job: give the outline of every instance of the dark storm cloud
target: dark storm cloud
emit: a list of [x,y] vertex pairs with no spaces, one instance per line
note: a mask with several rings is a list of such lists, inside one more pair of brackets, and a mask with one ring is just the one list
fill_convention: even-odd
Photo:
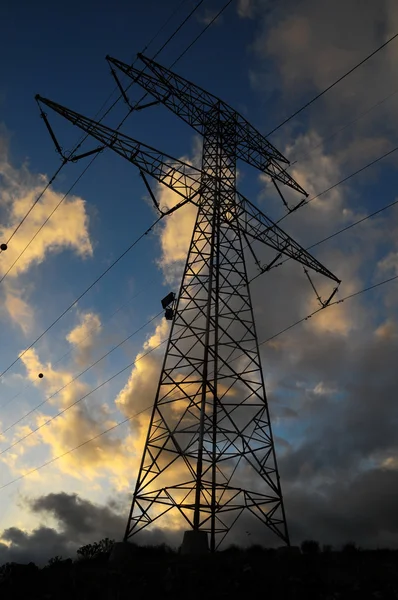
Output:
[[[24,563],[32,561],[41,566],[47,563],[50,558],[56,555],[75,558],[77,549],[83,545],[96,542],[105,537],[118,541],[122,540],[127,520],[127,515],[125,502],[113,500],[106,505],[100,506],[80,497],[76,494],[53,493],[27,501],[27,507],[33,513],[42,515],[44,521],[47,515],[56,519],[58,526],[57,530],[41,525],[30,533],[15,527],[6,529],[0,534],[0,538],[10,546],[0,542],[0,565],[12,561]],[[143,532],[139,540],[140,544],[158,544],[166,542],[177,546],[181,542],[182,534],[169,534],[154,527],[152,530]]]
[[125,526],[125,519],[107,506],[98,506],[87,500],[80,498],[77,494],[57,493],[52,493],[30,501],[31,510],[35,513],[47,513],[54,517],[57,521],[59,526],[69,538],[78,542],[86,540],[88,535],[97,533],[103,537],[113,537],[118,534],[121,535]]
[[[290,537],[292,545],[299,545],[304,539],[316,539],[322,544],[331,544],[338,548],[348,542],[353,541],[363,548],[398,547],[398,514],[396,510],[396,500],[398,493],[398,472],[379,469],[373,469],[360,474],[348,483],[343,478],[328,485],[324,484],[318,490],[308,489],[301,485],[284,485],[284,496]],[[259,544],[270,547],[277,547],[283,544],[266,528],[259,526],[259,522],[249,514],[243,514],[226,539],[227,544],[236,544],[246,546],[252,544]]]
[[0,543],[0,565],[8,562],[27,563],[32,561],[39,565],[45,565],[52,556],[60,555],[64,557],[73,556],[79,546],[75,544],[63,533],[47,527],[42,526],[29,533],[25,532],[15,527],[5,529],[1,534],[1,539],[9,544]]

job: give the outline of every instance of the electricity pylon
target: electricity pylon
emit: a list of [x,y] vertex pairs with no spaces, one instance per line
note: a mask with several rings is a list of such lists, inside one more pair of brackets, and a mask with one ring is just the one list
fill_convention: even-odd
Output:
[[[162,103],[187,122],[203,136],[202,167],[198,169],[38,95],[38,102],[51,108],[99,141],[102,145],[89,152],[66,160],[75,160],[108,147],[137,166],[156,206],[160,210],[145,173],[178,193],[182,200],[173,208],[161,214],[167,215],[189,202],[197,205],[197,215],[175,309],[125,534],[125,541],[156,521],[165,526],[182,524],[172,520],[177,516],[191,531],[210,536],[210,550],[217,549],[235,522],[244,512],[251,513],[289,546],[289,538],[259,351],[243,247],[257,241],[275,250],[278,256],[285,255],[339,284],[340,280],[321,264],[240,193],[236,189],[236,163],[238,158],[258,168],[270,176],[283,200],[280,183],[306,196],[305,190],[283,169],[288,160],[241,116],[224,102],[153,61],[140,56],[151,74],[145,73],[107,56],[109,61],[138,83],[156,99],[147,106]],[[65,158],[42,108],[42,115],[61,155]],[[129,100],[112,67],[113,74],[128,104]]]

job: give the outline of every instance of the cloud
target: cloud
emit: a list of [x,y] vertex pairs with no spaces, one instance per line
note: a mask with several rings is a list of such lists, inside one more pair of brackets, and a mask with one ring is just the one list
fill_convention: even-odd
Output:
[[[395,33],[398,22],[398,11],[396,3],[390,0],[364,4],[359,0],[353,0],[349,3],[339,0],[335,4],[320,3],[315,0],[288,0],[270,12],[267,0],[252,0],[250,6],[257,16],[257,28],[251,48],[254,60],[251,66],[251,81],[269,97],[272,92],[280,101],[271,106],[273,122],[266,125],[268,129],[274,127],[358,63]],[[395,89],[397,80],[394,67],[398,54],[398,45],[395,40],[276,133],[273,142],[309,127],[316,128],[322,137],[329,137],[333,133],[330,143],[335,149],[338,145],[342,163],[349,168],[362,159],[370,160],[380,149],[388,147],[388,139],[394,144],[398,122],[397,107],[391,96]],[[361,24],[358,28],[357,16],[361,12]],[[376,110],[367,111],[383,100]],[[363,118],[358,118],[362,113],[366,113]]]
[[239,0],[238,3],[237,9],[238,11],[238,15],[242,18],[252,18],[254,15],[254,4],[253,0]]
[[[27,371],[27,378],[43,393],[44,399],[49,398],[47,406],[40,407],[30,418],[34,420],[31,425],[19,424],[8,433],[6,443],[14,443],[39,427],[38,431],[16,445],[14,450],[3,455],[0,459],[7,464],[14,476],[22,475],[29,471],[29,458],[26,454],[26,449],[34,447],[49,450],[51,458],[55,458],[76,447],[81,445],[78,451],[69,453],[55,464],[60,472],[75,478],[94,481],[106,474],[121,484],[127,485],[130,469],[128,459],[132,451],[128,435],[123,439],[111,433],[100,437],[86,444],[84,442],[101,434],[104,430],[114,426],[116,422],[110,415],[110,408],[106,403],[101,401],[98,393],[81,402],[81,398],[89,393],[92,387],[82,380],[72,381],[75,374],[67,369],[57,370],[49,362],[43,363],[40,359],[36,350],[32,348],[20,358]],[[66,411],[46,425],[45,424],[51,417],[62,410]],[[39,371],[45,375],[43,379],[38,378]],[[55,407],[56,411],[50,409],[48,405]]]
[[31,305],[30,305],[21,297],[25,291],[19,290],[12,286],[6,284],[5,297],[3,304],[4,308],[13,322],[20,327],[25,335],[31,332],[34,324],[34,311]]
[[[15,278],[19,275],[26,272],[34,265],[42,263],[48,255],[61,251],[67,248],[72,250],[78,255],[83,258],[91,256],[93,252],[88,230],[88,219],[84,200],[77,196],[70,195],[62,203],[40,233],[26,250],[7,276]],[[47,176],[31,174],[26,163],[20,167],[14,167],[10,161],[7,142],[3,138],[0,149],[0,176],[2,183],[0,194],[0,208],[4,216],[0,228],[0,240],[7,241],[42,191],[48,180]],[[55,208],[64,195],[50,187],[45,193],[13,238],[6,252],[3,253],[0,265],[0,274],[4,274],[23,250],[45,220]]]
[[[325,310],[260,348],[288,518],[294,542],[310,537],[337,544],[353,539],[362,545],[397,544],[396,521],[387,491],[396,487],[398,447],[396,441],[397,410],[394,402],[398,392],[394,359],[397,354],[397,297],[387,286]],[[394,5],[385,0],[379,8],[381,27],[374,27],[376,7],[364,7],[363,29],[357,27],[358,1],[322,12],[313,0],[294,3],[290,10],[268,12],[268,2],[239,2],[241,16],[258,15],[254,71],[260,74],[280,71],[275,84],[283,101],[275,104],[289,115],[290,103],[300,104],[300,99],[312,96],[387,37],[387,15],[395,15]],[[331,152],[324,132],[347,121],[362,98],[370,104],[386,91],[392,63],[389,49],[384,69],[377,61],[338,90],[338,96],[330,95],[299,121],[293,143],[275,143],[296,161],[290,171],[312,197],[342,178],[353,165],[386,149],[390,133],[396,130],[396,108],[388,106],[334,138],[339,150]],[[314,249],[314,255],[344,281],[336,298],[355,292],[380,277],[395,273],[396,237],[395,211],[370,220]],[[251,286],[259,340],[264,340],[307,314],[317,306],[314,294],[300,267],[291,261],[257,279]],[[147,432],[150,410],[133,419],[124,441],[105,436],[73,458],[66,458],[65,472],[93,478],[105,475],[120,492],[131,486],[131,473],[137,473]],[[352,180],[319,197],[284,221],[284,228],[305,247],[366,215],[361,191]],[[158,384],[163,348],[143,356],[167,335],[169,324],[164,320],[145,344],[128,379],[114,401],[117,408],[128,418],[152,405]],[[160,230],[161,254],[159,262],[168,285],[178,286],[190,240],[196,209],[189,205],[167,218]],[[43,433],[54,454],[98,432],[98,421],[113,422],[106,413],[86,411],[81,408]],[[38,386],[37,369],[48,372],[44,382],[49,391],[68,375],[40,362],[37,355],[27,353],[26,366]],[[257,523],[244,517],[226,540],[247,543],[247,529],[252,528],[250,540],[278,544],[278,539],[269,540]],[[266,212],[276,209],[276,201],[267,185],[261,200]],[[177,197],[164,188],[159,188],[160,205],[174,206]],[[333,284],[313,278],[324,299]],[[170,469],[170,481],[177,481],[180,473]],[[376,129],[383,120],[390,131]],[[78,512],[80,503],[75,500],[71,510]],[[362,85],[373,77],[374,86]],[[259,250],[260,257],[267,257],[266,250]]]
[[[29,499],[25,499],[23,508],[42,518],[44,524],[50,516],[56,523],[56,528],[51,528],[43,524],[28,533],[16,527],[7,528],[0,533],[0,565],[12,561],[25,563],[32,561],[41,566],[47,563],[50,558],[56,555],[75,558],[77,549],[83,545],[96,542],[106,537],[121,541],[127,522],[129,498],[122,496],[110,500],[105,504],[99,505],[77,495],[78,494],[52,493]],[[179,545],[181,535],[165,532],[155,528],[141,533],[141,543],[152,544],[157,544],[168,541],[175,545]]]
[[[162,254],[158,263],[162,270],[166,282],[175,286],[179,285],[187,255],[191,238],[198,209],[193,203],[189,203],[166,218],[163,226],[160,230],[160,241]],[[159,184],[157,187],[157,195],[159,203],[163,210],[173,208],[177,203],[181,201],[181,197],[168,187]],[[194,139],[192,158],[182,157],[181,160],[197,168],[201,168],[201,143],[196,137]]]
[[76,325],[66,336],[67,341],[74,347],[75,351],[74,355],[76,363],[80,366],[87,366],[92,360],[92,352],[101,330],[101,321],[99,316],[93,312],[88,312],[79,315],[80,319],[80,324]]

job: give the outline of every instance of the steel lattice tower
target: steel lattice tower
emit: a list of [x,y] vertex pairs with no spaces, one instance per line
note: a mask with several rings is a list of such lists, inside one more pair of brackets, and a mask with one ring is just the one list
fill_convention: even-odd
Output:
[[[182,201],[170,213],[188,201],[196,203],[198,210],[175,310],[125,534],[125,541],[146,527],[176,513],[190,530],[205,532],[210,535],[210,548],[215,551],[238,518],[245,512],[251,513],[289,546],[289,538],[269,414],[244,254],[244,245],[255,239],[294,259],[337,282],[337,278],[309,254],[236,190],[236,162],[238,157],[269,174],[281,196],[277,181],[299,192],[306,193],[283,168],[288,161],[239,114],[219,99],[151,60],[141,56],[151,75],[108,57],[109,62],[115,65],[154,96],[155,101],[148,104],[163,103],[203,135],[202,165],[200,170],[159,152],[140,142],[41,97],[36,98],[62,115],[100,141],[102,145],[93,152],[109,147],[139,167],[147,186],[145,172],[181,195]],[[129,101],[112,68],[125,100]],[[50,133],[54,135],[46,116],[42,111]]]

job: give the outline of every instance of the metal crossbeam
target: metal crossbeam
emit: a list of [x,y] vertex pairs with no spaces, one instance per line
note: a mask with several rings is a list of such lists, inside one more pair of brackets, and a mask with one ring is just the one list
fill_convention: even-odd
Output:
[[[212,185],[208,178],[203,180],[201,170],[124,134],[97,122],[50,100],[37,96],[37,100],[53,110],[133,164],[137,167],[174,191],[184,199],[199,206],[202,200],[203,186]],[[239,220],[238,227],[251,238],[263,243],[284,255],[325,276],[334,281],[339,282],[338,278],[287,234],[259,209],[240,193],[236,191],[237,201],[232,209],[232,204],[226,206],[224,218],[230,221],[232,227],[234,222],[228,214],[233,210]],[[180,202],[173,210],[182,207]]]
[[[155,98],[195,129],[198,133],[203,134],[208,120],[208,114],[216,108],[223,122],[231,124],[236,137],[234,149],[238,158],[253,166],[294,190],[308,196],[305,190],[284,170],[283,165],[290,164],[288,160],[240,114],[220,99],[148,58],[140,54],[141,59],[152,74],[145,72],[127,64],[113,57],[107,56],[107,60],[140,85]],[[231,150],[231,144],[224,141],[225,150]]]

